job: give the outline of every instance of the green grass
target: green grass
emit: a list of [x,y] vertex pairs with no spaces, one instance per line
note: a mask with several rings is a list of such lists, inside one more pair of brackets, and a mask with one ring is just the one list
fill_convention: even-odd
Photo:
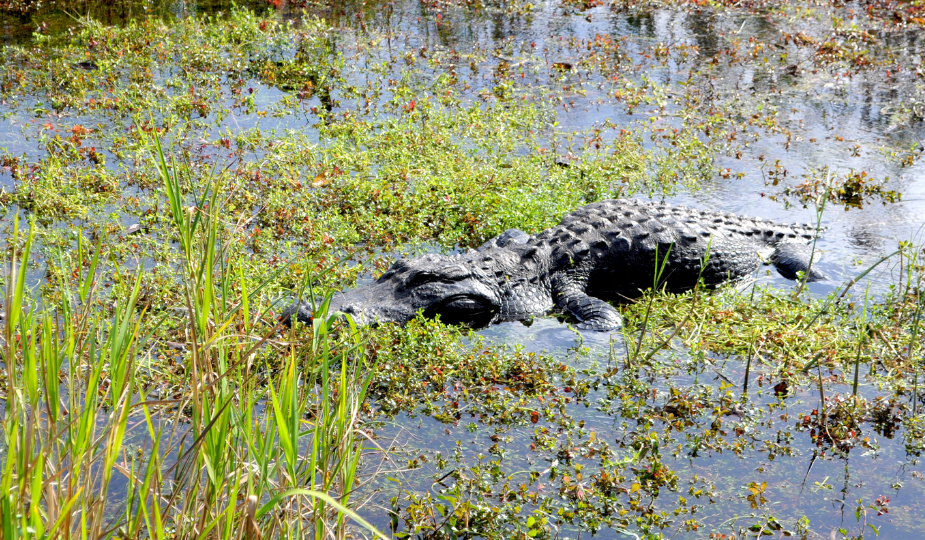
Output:
[[[0,506],[5,538],[89,537],[222,538],[287,535],[344,538],[350,520],[366,525],[352,510],[361,455],[368,442],[360,418],[372,376],[356,327],[343,328],[344,337],[335,341],[330,335],[335,319],[326,317],[323,305],[311,328],[279,334],[257,309],[263,284],[249,280],[227,255],[225,243],[235,224],[220,219],[223,201],[217,197],[219,181],[206,177],[204,192],[190,200],[178,191],[193,172],[160,156],[159,163],[184,264],[180,267],[186,308],[183,372],[187,375],[185,390],[175,397],[149,396],[139,376],[159,348],[153,337],[164,320],[137,303],[143,270],[130,279],[130,291],[107,316],[92,308],[100,286],[102,240],[95,248],[88,268],[74,268],[79,290],[65,289],[60,302],[40,309],[24,281],[36,228],[30,225],[21,253],[14,256],[5,301],[3,364],[6,372],[3,429],[3,491]],[[271,368],[259,360],[270,353],[280,364]]]

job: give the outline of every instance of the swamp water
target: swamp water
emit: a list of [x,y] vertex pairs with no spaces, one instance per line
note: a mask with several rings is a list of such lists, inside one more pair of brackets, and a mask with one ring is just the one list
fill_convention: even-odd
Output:
[[[145,225],[110,257],[129,265],[139,253],[170,266],[157,231],[157,194],[151,185],[142,133],[161,126],[194,163],[227,168],[243,179],[233,204],[256,216],[243,251],[255,269],[307,251],[313,257],[354,256],[360,267],[332,271],[339,280],[377,272],[393,253],[432,240],[443,249],[473,244],[508,226],[541,229],[578,204],[613,196],[639,196],[788,222],[814,220],[826,189],[822,268],[834,280],[809,286],[810,298],[822,299],[907,239],[920,244],[925,206],[922,159],[925,104],[922,25],[906,4],[696,6],[592,2],[405,2],[279,3],[257,18],[289,25],[262,44],[258,33],[211,48],[198,42],[190,17],[231,6],[181,3],[139,4],[110,21],[88,4],[70,10],[116,24],[158,16],[185,30],[176,36],[140,26],[126,38],[84,22],[87,32],[71,40],[59,5],[7,16],[0,24],[11,48],[2,69],[0,143],[5,206],[30,212],[49,224],[48,246],[72,250],[73,235]],[[671,349],[634,352],[642,306],[628,335],[577,334],[553,318],[494,326],[469,339],[476,351],[497,344],[532,354],[560,373],[523,395],[504,383],[451,384],[419,406],[399,406],[373,420],[376,442],[392,452],[369,452],[363,472],[379,474],[358,492],[361,514],[382,530],[413,537],[603,537],[727,538],[755,536],[921,538],[923,531],[922,427],[911,401],[921,393],[912,374],[871,360],[862,363],[858,394],[870,407],[851,409],[852,373],[842,365],[814,369],[756,351],[729,356],[697,347],[694,330],[668,338]],[[889,298],[906,274],[890,260],[854,288],[877,298]],[[757,296],[792,292],[794,285],[761,269]],[[818,421],[823,400],[832,411],[831,426]],[[183,392],[182,383],[163,383],[163,395]],[[519,186],[512,177],[549,177]],[[49,35],[31,38],[22,30],[32,26]],[[479,174],[500,179],[483,187]],[[287,192],[270,183],[300,185]],[[658,346],[654,328],[645,346]]]

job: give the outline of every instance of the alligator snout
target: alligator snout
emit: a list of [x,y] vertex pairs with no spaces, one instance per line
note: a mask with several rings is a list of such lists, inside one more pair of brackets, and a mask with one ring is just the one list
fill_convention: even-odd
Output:
[[[375,283],[333,295],[330,300],[329,311],[347,314],[359,325],[372,325],[386,323],[404,324],[414,319],[419,311],[430,318],[439,316],[446,323],[481,327],[491,323],[501,310],[500,294],[481,274],[475,275],[471,269],[461,265],[457,259],[432,254],[413,261],[399,261]],[[289,322],[294,315],[298,321],[311,322],[312,310],[309,302],[286,310],[282,319]]]
[[[409,305],[392,300],[387,292],[374,285],[334,294],[328,305],[327,314],[343,313],[347,315],[358,325],[368,325],[373,326],[379,323],[393,322],[404,323],[412,319],[415,315],[415,311]],[[280,317],[280,321],[289,326],[293,319],[306,324],[310,324],[315,316],[312,302],[303,302],[285,309]],[[323,303],[320,299],[313,303],[315,308],[320,307]]]

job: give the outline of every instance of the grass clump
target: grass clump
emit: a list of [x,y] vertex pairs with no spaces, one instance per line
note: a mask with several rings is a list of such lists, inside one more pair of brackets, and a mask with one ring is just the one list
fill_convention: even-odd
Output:
[[191,170],[167,162],[161,154],[158,162],[183,263],[178,269],[185,306],[183,371],[186,381],[175,396],[150,397],[141,373],[152,368],[152,354],[163,317],[155,318],[138,302],[142,270],[133,278],[129,291],[108,314],[95,309],[100,286],[102,240],[95,248],[89,267],[75,266],[76,290],[61,282],[64,294],[58,304],[40,308],[24,284],[35,228],[30,228],[22,252],[14,257],[6,294],[2,362],[5,371],[0,510],[5,538],[115,534],[128,538],[277,536],[346,537],[350,520],[368,526],[351,508],[359,503],[350,498],[361,479],[358,474],[365,439],[359,415],[366,399],[372,373],[354,327],[335,348],[329,330],[334,320],[320,315],[308,332],[279,341],[274,324],[266,324],[260,293],[263,284],[250,281],[228,257],[226,235],[234,228],[222,219],[219,190],[210,187],[191,200],[179,191],[180,180],[188,181]]

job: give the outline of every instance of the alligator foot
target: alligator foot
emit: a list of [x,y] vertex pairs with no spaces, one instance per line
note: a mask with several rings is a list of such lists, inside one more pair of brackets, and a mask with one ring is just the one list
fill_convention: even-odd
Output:
[[814,252],[812,245],[792,243],[780,243],[770,257],[770,261],[781,275],[787,279],[796,280],[799,272],[804,272],[809,282],[828,280],[829,276],[813,267],[814,264],[819,262],[821,254],[817,246]]
[[623,325],[622,318],[615,308],[603,300],[578,292],[572,292],[560,300],[560,307],[580,321],[576,328],[587,330],[603,332],[611,332],[621,329]]

